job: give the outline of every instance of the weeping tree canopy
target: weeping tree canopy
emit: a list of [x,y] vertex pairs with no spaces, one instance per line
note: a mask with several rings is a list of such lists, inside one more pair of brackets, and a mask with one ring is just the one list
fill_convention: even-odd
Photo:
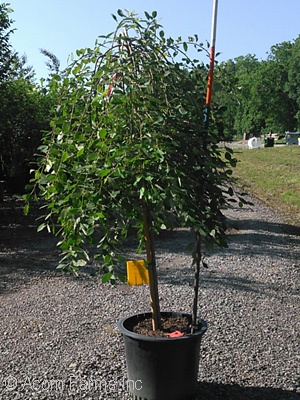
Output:
[[233,193],[230,184],[231,168],[236,162],[228,148],[222,157],[217,144],[220,139],[215,132],[205,129],[203,121],[207,75],[207,69],[202,63],[190,59],[186,53],[190,46],[200,52],[203,48],[196,35],[185,40],[168,38],[156,19],[156,12],[146,13],[144,18],[118,10],[120,21],[114,15],[117,25],[115,32],[99,37],[94,49],[82,49],[77,52],[77,58],[67,69],[63,77],[54,74],[51,88],[59,97],[51,132],[45,138],[40,150],[42,154],[39,167],[35,172],[34,186],[39,188],[39,194],[47,201],[45,220],[39,229],[46,228],[61,237],[59,244],[63,254],[59,267],[74,273],[89,260],[88,248],[93,243],[102,258],[101,265],[106,265],[103,281],[116,278],[122,242],[133,227],[137,233],[141,249],[144,243],[143,216],[146,208],[151,212],[151,230],[157,230],[174,227],[174,219],[180,224],[200,233],[204,245],[225,245],[225,219],[221,211]]

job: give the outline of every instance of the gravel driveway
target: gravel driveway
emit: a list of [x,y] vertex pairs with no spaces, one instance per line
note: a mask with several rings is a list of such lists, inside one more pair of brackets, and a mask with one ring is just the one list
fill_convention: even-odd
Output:
[[[54,239],[44,233],[36,234],[36,223],[21,216],[19,204],[15,202],[13,212],[11,202],[4,202],[0,207],[0,220],[5,222],[0,229],[0,399],[128,399],[123,341],[117,329],[117,322],[122,316],[149,309],[149,295],[147,286],[132,287],[122,284],[113,286],[100,284],[98,279],[84,273],[78,279],[60,276],[55,267],[58,255]],[[254,206],[227,211],[231,226],[228,249],[216,249],[205,257],[210,268],[203,270],[198,312],[208,322],[208,330],[202,340],[197,399],[247,400],[300,399],[299,368],[300,319],[299,312],[300,229],[288,225],[275,213],[254,199]],[[191,239],[187,230],[181,229],[173,233],[162,236],[157,244],[160,287],[161,309],[191,312],[193,272],[187,246]]]

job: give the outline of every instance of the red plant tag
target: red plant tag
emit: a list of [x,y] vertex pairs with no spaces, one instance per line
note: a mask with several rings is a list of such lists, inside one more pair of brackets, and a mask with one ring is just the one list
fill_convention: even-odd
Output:
[[171,338],[181,337],[185,335],[181,332],[177,330],[171,333],[168,333],[167,336]]

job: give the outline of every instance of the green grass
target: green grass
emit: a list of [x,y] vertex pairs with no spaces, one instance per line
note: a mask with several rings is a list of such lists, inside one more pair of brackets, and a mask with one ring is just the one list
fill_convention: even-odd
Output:
[[238,181],[238,185],[242,187],[249,193],[254,195],[267,204],[284,214],[289,222],[300,225],[300,146],[295,145],[293,146],[281,146],[270,148],[250,149],[238,149],[234,150],[234,155],[239,161],[233,175]]

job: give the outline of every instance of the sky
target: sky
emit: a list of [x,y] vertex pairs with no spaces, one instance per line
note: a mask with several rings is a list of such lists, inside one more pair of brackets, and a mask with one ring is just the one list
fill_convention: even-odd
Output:
[[[39,49],[46,49],[56,55],[61,63],[61,69],[66,68],[71,53],[75,54],[77,49],[88,47],[93,47],[98,36],[107,34],[115,30],[116,24],[111,15],[116,14],[118,9],[134,11],[144,18],[144,11],[150,12],[157,11],[157,18],[162,26],[166,36],[187,38],[197,33],[201,42],[211,41],[212,12],[214,0],[52,0],[7,0],[13,10],[11,18],[16,22],[11,26],[17,30],[11,35],[10,42],[15,50],[21,55],[26,54],[29,63],[35,70],[37,79],[48,77],[48,71],[45,63],[47,59],[41,54]],[[271,46],[287,41],[294,41],[300,35],[300,0],[218,0],[218,6],[216,40],[216,52],[222,53],[216,58],[219,62],[250,54],[255,55],[260,60],[266,58]]]

